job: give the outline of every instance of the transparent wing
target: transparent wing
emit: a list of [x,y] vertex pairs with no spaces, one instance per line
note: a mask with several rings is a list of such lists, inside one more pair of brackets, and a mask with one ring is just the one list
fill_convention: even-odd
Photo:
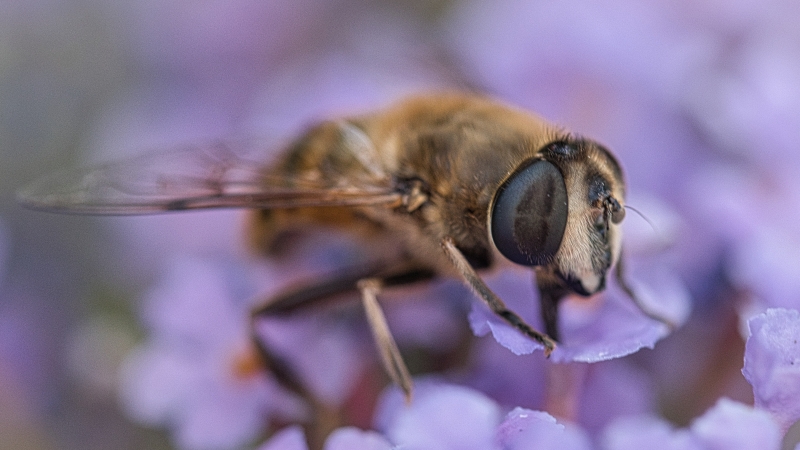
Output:
[[214,208],[245,208],[262,209],[304,207],[373,205],[391,204],[399,201],[400,195],[392,189],[388,179],[370,177],[323,181],[267,174],[264,158],[254,152],[252,144],[241,146],[221,144],[144,155],[134,159],[92,168],[60,172],[36,181],[18,192],[18,201],[27,207],[57,212],[81,214],[116,215],[148,214],[171,211]]

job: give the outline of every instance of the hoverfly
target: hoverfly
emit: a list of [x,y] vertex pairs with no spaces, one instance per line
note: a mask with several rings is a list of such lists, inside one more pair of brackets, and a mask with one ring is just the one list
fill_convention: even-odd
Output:
[[[284,232],[301,228],[332,227],[359,234],[367,242],[362,251],[375,253],[375,262],[275,298],[253,312],[253,317],[288,312],[339,293],[359,291],[386,371],[409,397],[412,382],[376,298],[382,287],[444,276],[460,278],[500,317],[543,346],[548,355],[558,341],[558,304],[568,293],[586,297],[603,290],[611,268],[620,258],[625,189],[621,167],[611,152],[596,142],[571,135],[532,114],[483,97],[458,94],[441,94],[411,98],[375,113],[319,123],[306,131],[269,164],[243,156],[223,144],[157,155],[44,179],[19,193],[20,202],[34,208],[58,212],[94,214],[142,214],[210,208],[245,208],[253,210],[250,240],[269,254]],[[544,332],[534,329],[509,308],[483,281],[477,271],[508,262],[531,267],[540,293]],[[291,377],[276,370],[283,382],[291,384]]]

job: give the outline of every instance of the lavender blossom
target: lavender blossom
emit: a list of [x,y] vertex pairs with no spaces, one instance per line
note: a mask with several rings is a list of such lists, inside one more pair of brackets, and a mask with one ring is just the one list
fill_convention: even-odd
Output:
[[266,442],[262,445],[258,447],[258,450],[308,450],[308,448],[302,428],[299,426],[289,426],[277,432]]
[[[546,393],[545,389],[550,363],[545,360],[542,353],[536,353],[522,357],[513,353],[493,339],[488,337],[478,339],[472,346],[469,363],[470,370],[453,378],[453,381],[470,387],[486,394],[505,408],[512,408],[518,406],[535,409],[544,408]],[[514,386],[513,390],[508,388]]]
[[[665,324],[644,315],[620,289],[612,289],[595,299],[567,298],[560,306],[562,338],[561,343],[552,354],[552,360],[558,362],[596,362],[625,356],[645,347],[651,348],[670,331]],[[678,324],[687,317],[689,297],[681,282],[668,272],[653,266],[652,273],[647,276],[652,282],[645,285],[642,278],[632,285],[644,304],[670,311],[664,315]],[[538,298],[531,281],[532,274],[521,270],[515,271],[507,270],[485,278],[488,285],[514,310],[530,323],[542,329],[542,324],[537,312]],[[472,328],[476,335],[483,336],[490,333],[499,343],[518,355],[528,354],[543,347],[524,336],[492,312],[482,303],[475,300],[469,317]]]
[[559,424],[554,417],[544,412],[528,410],[521,408],[516,408],[506,415],[505,421],[497,429],[497,439],[502,449],[507,450],[539,449],[590,450],[592,446],[586,433],[577,426],[570,424]]
[[[92,3],[91,17],[113,16],[114,39],[87,46],[80,40],[52,48],[92,57],[63,71],[64,53],[50,48],[58,30],[36,30],[24,39],[12,34],[0,55],[13,79],[33,83],[13,96],[0,120],[3,130],[36,135],[35,105],[46,104],[44,119],[59,110],[91,109],[74,129],[65,128],[76,119],[60,115],[43,139],[58,148],[76,148],[75,135],[106,160],[127,152],[240,134],[294,136],[309,122],[370,110],[406,94],[454,87],[442,78],[480,85],[493,95],[605,144],[619,157],[627,182],[626,204],[643,211],[656,230],[630,211],[622,225],[627,280],[646,308],[680,325],[676,331],[644,315],[610,276],[606,292],[588,299],[566,298],[560,306],[561,343],[548,361],[539,346],[497,317],[453,279],[379,295],[391,328],[415,376],[416,388],[410,405],[392,387],[379,399],[372,430],[364,430],[384,382],[362,311],[357,306],[256,321],[257,338],[281,356],[317,400],[336,410],[344,425],[327,438],[326,448],[595,449],[777,449],[782,435],[800,418],[797,341],[800,324],[800,236],[796,211],[800,210],[800,126],[800,56],[797,1],[769,0],[767,6],[746,0],[688,2],[615,0],[599,5],[587,0],[548,2],[474,0],[434,2],[424,21],[390,2],[231,1],[179,2]],[[318,236],[288,264],[253,263],[241,244],[242,214],[222,212],[104,221],[116,231],[111,249],[119,254],[117,267],[92,270],[80,294],[117,281],[157,279],[143,305],[146,338],[123,365],[121,395],[125,412],[137,422],[168,430],[178,448],[219,448],[255,445],[278,424],[304,422],[310,410],[262,369],[249,341],[249,308],[293,282],[312,280],[346,263],[358,263],[358,244],[343,254],[327,234]],[[0,304],[0,361],[1,387],[0,419],[36,405],[59,405],[68,395],[53,396],[17,373],[39,377],[47,326],[33,326],[41,310],[13,311],[23,300]],[[531,270],[511,269],[484,274],[488,283],[510,307],[538,329],[543,329]],[[12,4],[11,24],[22,7],[57,23],[74,6],[40,0]],[[292,424],[271,436],[260,449],[307,450],[306,436]],[[0,259],[4,300],[26,267]],[[131,85],[89,72],[120,59]],[[37,100],[43,92],[79,97],[80,109]],[[445,59],[464,69],[456,76],[437,70]],[[29,50],[43,47],[54,61],[43,65]],[[63,72],[82,81],[46,86]],[[65,276],[56,269],[83,260],[69,256],[47,276]],[[66,318],[55,299],[45,300],[46,309]],[[0,229],[0,256],[27,253],[25,248],[6,252]],[[729,357],[745,351],[744,369]],[[49,245],[52,234],[29,238]],[[15,69],[17,59],[34,69]],[[691,425],[677,429],[668,419]],[[265,157],[282,148],[264,148]]]
[[422,382],[418,380],[415,389],[415,399],[409,405],[405,403],[399,390],[394,388],[386,392],[379,405],[376,414],[376,428],[382,431],[393,444],[412,450],[439,449],[490,450],[496,448],[495,438],[496,428],[501,423],[501,411],[497,404],[481,393],[463,387],[432,382]]
[[744,376],[753,387],[756,406],[773,414],[784,432],[796,421],[800,418],[800,343],[800,314],[797,310],[777,309],[768,309],[767,311],[754,317],[749,320],[750,335],[747,341],[743,372]]
[[[645,448],[660,450],[778,450],[782,436],[778,425],[766,411],[723,398],[686,428],[677,429],[665,421],[648,414],[622,416],[610,423],[596,441],[578,424],[559,421],[546,412],[516,407],[501,420],[497,405],[477,391],[424,379],[419,383],[418,398],[410,405],[404,403],[398,390],[394,387],[385,393],[376,416],[376,425],[386,437],[352,428],[342,428],[331,434],[325,445],[325,450],[333,450],[346,443],[353,448],[385,449],[392,448],[415,449],[508,450],[523,449],[546,450],[554,449],[577,450],[631,450]],[[258,450],[281,448],[306,450],[302,432],[295,426],[278,432]]]
[[[288,318],[261,318],[256,325],[258,336],[276,354],[286,358],[300,380],[320,399],[330,405],[341,405],[352,393],[368,360],[372,355],[373,348],[362,343],[370,344],[369,335],[362,322],[354,323],[344,320],[333,320],[323,314],[307,314]],[[361,332],[353,331],[361,327]]]
[[769,414],[765,411],[726,399],[722,397],[715,406],[693,422],[691,426],[691,430],[701,444],[706,448],[714,450],[738,450],[777,449],[780,445],[782,434],[777,424]]
[[576,425],[558,423],[555,418],[544,412],[515,407],[503,420],[498,405],[478,391],[462,387],[429,380],[418,380],[415,401],[406,405],[395,387],[385,393],[376,415],[376,426],[385,433],[391,442],[399,448],[418,449],[508,450],[521,449],[544,449],[587,450],[592,448],[587,434]]
[[263,424],[273,415],[298,418],[301,412],[299,405],[263,372],[251,346],[247,329],[249,305],[233,294],[236,290],[223,267],[209,261],[187,259],[176,261],[161,285],[153,290],[145,306],[150,329],[148,340],[126,360],[122,374],[122,403],[132,417],[149,425],[170,426],[177,447],[189,449],[208,449],[240,446],[252,440],[261,433]]
[[353,427],[341,428],[333,432],[327,439],[323,450],[348,450],[352,449],[375,450],[390,450],[393,448],[385,438],[376,432],[372,431],[363,431]]
[[[390,450],[394,448],[385,438],[375,431],[364,431],[354,427],[345,427],[334,430],[325,442],[323,450],[348,450],[352,449],[363,450]],[[259,450],[309,450],[302,429],[298,426],[291,426],[277,432],[266,442],[257,448]]]
[[704,448],[696,439],[688,429],[675,430],[669,423],[655,417],[647,415],[623,417],[613,422],[604,432],[600,446],[604,450],[636,450],[645,448],[663,450],[700,450]]
[[[499,450],[497,428],[501,420],[499,407],[490,399],[475,390],[430,380],[417,380],[414,401],[409,404],[405,402],[400,391],[395,387],[387,389],[379,403],[375,418],[376,428],[382,431],[384,437],[373,431],[362,431],[352,427],[341,428],[333,432],[325,442],[324,450],[336,450],[350,448],[382,450],[391,448],[416,449],[428,449]],[[294,426],[280,431],[258,450],[269,450],[281,448],[303,450],[307,449],[301,431]]]
[[629,450],[645,448],[664,450],[698,450],[702,449],[717,450],[776,450],[780,448],[781,434],[777,424],[765,411],[723,398],[718,401],[716,405],[694,421],[689,428],[677,430],[662,420],[649,416],[633,416],[618,419],[607,428],[603,436],[601,448],[605,450]]
[[[620,417],[653,414],[658,408],[653,381],[647,373],[627,359],[616,359],[595,364],[587,365],[585,376],[576,383],[578,390],[576,411],[571,419],[582,427],[592,436],[598,436],[611,422]],[[544,409],[554,414],[560,412],[547,405]],[[554,392],[548,395],[555,396]]]

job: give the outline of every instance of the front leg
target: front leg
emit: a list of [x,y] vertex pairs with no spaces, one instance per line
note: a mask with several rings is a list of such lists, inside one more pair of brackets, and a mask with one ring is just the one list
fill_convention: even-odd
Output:
[[536,330],[529,325],[519,316],[508,308],[506,304],[492,291],[479,276],[455,244],[451,238],[448,237],[442,240],[442,247],[457,271],[468,285],[485,303],[492,311],[525,335],[533,339],[544,347],[545,356],[548,357],[556,347],[556,343],[551,337]]
[[545,332],[556,341],[560,341],[560,332],[558,324],[558,308],[561,301],[570,292],[552,272],[537,269],[535,277],[537,286],[540,296],[541,316],[545,325]]

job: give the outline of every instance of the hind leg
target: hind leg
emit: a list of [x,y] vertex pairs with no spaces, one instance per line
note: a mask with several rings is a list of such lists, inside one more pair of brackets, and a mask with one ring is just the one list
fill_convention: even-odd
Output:
[[265,365],[282,385],[299,395],[311,407],[311,421],[308,425],[307,432],[311,448],[320,448],[326,436],[340,425],[335,408],[321,402],[301,381],[287,360],[276,353],[256,334],[256,323],[261,318],[286,316],[326,304],[337,299],[360,295],[375,342],[385,369],[390,378],[402,388],[409,398],[411,393],[411,378],[389,329],[377,298],[380,291],[383,287],[409,284],[430,279],[435,275],[433,271],[422,268],[412,263],[404,262],[392,264],[377,263],[370,266],[348,269],[311,284],[279,294],[252,310],[250,330],[253,342]]

